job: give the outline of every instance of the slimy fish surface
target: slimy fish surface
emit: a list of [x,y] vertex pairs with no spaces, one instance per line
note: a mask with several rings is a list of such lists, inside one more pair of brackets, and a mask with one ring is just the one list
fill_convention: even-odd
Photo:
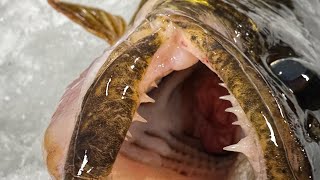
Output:
[[49,0],[49,4],[92,33],[108,42],[111,46],[82,73],[80,77],[69,85],[60,102],[45,133],[44,142],[44,158],[51,177],[57,180],[92,179],[135,180],[265,180],[269,179],[290,180],[320,179],[320,54],[312,42],[312,35],[305,26],[303,14],[298,11],[300,1],[277,0],[143,0],[129,25],[120,17],[96,8],[59,1]]

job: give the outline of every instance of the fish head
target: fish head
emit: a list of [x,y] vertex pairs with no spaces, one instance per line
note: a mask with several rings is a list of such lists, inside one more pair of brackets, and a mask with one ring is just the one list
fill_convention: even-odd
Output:
[[[112,48],[108,50],[85,71],[82,76],[69,87],[62,100],[45,135],[46,158],[49,171],[57,179],[109,179],[210,179],[214,177],[220,179],[310,179],[317,177],[320,159],[319,134],[319,74],[317,70],[304,60],[304,56],[296,52],[294,48],[281,39],[268,36],[255,16],[249,16],[247,8],[236,2],[201,0],[151,0],[145,1],[128,31]],[[274,38],[277,43],[270,43],[268,38]]]

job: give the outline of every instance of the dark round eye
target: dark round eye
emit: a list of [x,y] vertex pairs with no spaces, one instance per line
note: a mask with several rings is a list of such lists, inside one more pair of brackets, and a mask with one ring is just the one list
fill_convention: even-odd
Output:
[[307,113],[305,129],[306,129],[309,137],[315,141],[318,142],[320,141],[320,124],[318,120],[317,119],[314,114],[310,113]]
[[270,63],[270,68],[275,76],[279,78],[295,95],[300,105],[303,109],[307,109],[314,110],[320,109],[320,76],[314,71],[299,62],[299,59],[291,57],[292,58],[285,58],[276,60]]
[[308,72],[308,69],[298,62],[290,59],[281,59],[275,61],[270,64],[271,68],[271,69],[276,76],[284,83],[294,92],[298,92],[302,90],[308,85],[308,81],[312,78],[313,74]]

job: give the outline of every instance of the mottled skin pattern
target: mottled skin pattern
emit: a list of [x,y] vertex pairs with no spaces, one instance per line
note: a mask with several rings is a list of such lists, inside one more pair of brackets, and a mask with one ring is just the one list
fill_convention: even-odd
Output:
[[[274,122],[280,123],[284,123],[284,119],[274,116],[279,115],[278,111],[276,115],[275,108],[270,111],[269,107],[277,107],[277,104],[273,101],[265,101],[265,99],[274,99],[271,93],[266,90],[261,93],[253,81],[262,83],[262,79],[256,71],[247,71],[253,67],[249,62],[243,59],[245,58],[236,53],[231,53],[236,51],[234,49],[229,43],[224,42],[223,38],[218,36],[215,32],[209,32],[210,36],[209,36],[200,29],[205,27],[204,25],[200,27],[195,23],[191,25],[190,20],[184,22],[181,20],[177,23],[181,28],[185,28],[189,35],[189,37],[197,48],[207,54],[208,60],[214,70],[227,85],[232,94],[236,97],[247,116],[256,129],[259,138],[260,144],[265,154],[268,178],[271,179],[292,179],[294,178],[287,158],[284,146],[280,140],[280,138],[277,138],[277,147],[275,144],[270,138],[270,130],[266,123],[266,119],[269,121],[275,134],[275,137],[281,137]],[[309,167],[307,163],[304,167],[305,172],[298,169],[294,170],[300,172],[294,176],[308,177]],[[301,158],[299,164],[302,165],[305,160],[301,150],[294,154],[300,158]],[[295,142],[291,135],[283,141]],[[267,88],[267,84],[263,84],[264,89]],[[288,132],[282,132],[286,130],[284,128],[281,132],[291,134]],[[197,38],[192,38],[195,34]],[[286,129],[288,130],[288,125],[286,125]],[[294,146],[295,149],[298,146]]]
[[[129,48],[121,55],[115,59],[115,63],[112,63],[105,72],[98,76],[93,84],[89,89],[84,99],[81,113],[77,122],[71,143],[65,168],[66,174],[65,179],[72,179],[77,173],[80,168],[85,154],[87,155],[90,160],[85,169],[81,177],[93,178],[106,177],[111,171],[111,167],[115,160],[116,156],[131,123],[131,120],[138,106],[138,95],[137,93],[138,83],[141,79],[152,56],[155,52],[160,44],[156,33],[139,41],[133,46]],[[132,64],[138,57],[139,59],[135,64],[136,68],[132,70],[128,64]],[[108,86],[108,95],[106,96],[107,83],[110,77],[112,80]],[[91,167],[95,168],[90,173],[86,173]]]
[[[306,156],[300,148],[298,140],[293,136],[289,125],[279,111],[279,105],[274,97],[269,84],[258,70],[260,58],[267,50],[255,24],[252,20],[226,3],[220,1],[206,0],[171,0],[167,1],[160,1],[158,5],[154,7],[153,13],[147,18],[149,22],[162,22],[161,28],[165,31],[166,23],[170,22],[181,29],[195,48],[205,55],[207,62],[211,67],[227,85],[229,90],[236,98],[256,130],[264,155],[268,179],[306,179],[311,175],[309,162],[307,161]],[[129,38],[132,45],[121,44],[110,56],[106,63],[100,70],[94,82],[85,96],[80,114],[72,138],[65,167],[66,174],[65,179],[76,179],[85,155],[90,159],[80,178],[102,178],[110,174],[112,166],[129,127],[134,113],[139,105],[138,85],[144,74],[153,55],[162,42],[161,32],[153,33],[147,22],[146,20]],[[249,34],[241,38],[243,49],[232,44],[229,37],[224,37],[199,19],[204,15],[208,18],[213,17],[218,18],[228,29],[237,30],[243,34]],[[158,14],[168,14],[168,9],[178,10],[180,14],[167,17]],[[137,57],[139,59],[133,72],[129,67]],[[273,132],[276,138],[276,142],[269,137]],[[270,123],[270,127],[266,124],[266,120]],[[111,84],[106,83],[112,78]],[[109,94],[106,96],[107,85]],[[140,38],[143,33],[145,38]],[[238,28],[240,22],[242,27]]]

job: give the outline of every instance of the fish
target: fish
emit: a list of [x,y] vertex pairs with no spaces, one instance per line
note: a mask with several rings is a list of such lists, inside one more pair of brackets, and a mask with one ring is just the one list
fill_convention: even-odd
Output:
[[285,0],[246,0],[242,1],[230,0],[142,0],[129,26],[121,16],[116,16],[97,8],[60,1],[48,0],[51,6],[93,34],[101,38],[111,45],[74,81],[67,87],[44,135],[44,160],[52,179],[99,179],[132,180],[175,179],[180,180],[245,179],[255,180],[278,179],[287,180],[320,179],[320,75],[317,50],[310,46],[310,40],[302,33],[305,29],[297,12],[297,1]]

